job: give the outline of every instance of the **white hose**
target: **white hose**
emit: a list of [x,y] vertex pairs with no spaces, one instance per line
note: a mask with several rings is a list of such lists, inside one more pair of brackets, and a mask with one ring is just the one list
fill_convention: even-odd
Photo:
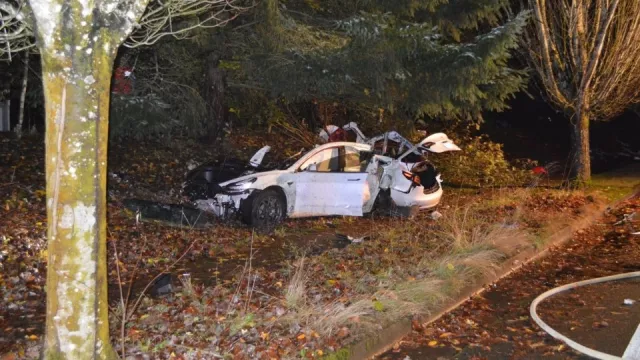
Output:
[[582,345],[568,338],[552,328],[543,321],[541,320],[536,311],[538,304],[549,297],[565,291],[576,288],[581,286],[594,284],[611,281],[621,280],[636,277],[640,277],[640,271],[635,272],[626,273],[586,280],[564,285],[550,290],[540,295],[531,303],[530,310],[530,314],[535,323],[554,338],[562,341],[575,350],[593,358],[604,360],[619,360],[623,358],[594,350]]

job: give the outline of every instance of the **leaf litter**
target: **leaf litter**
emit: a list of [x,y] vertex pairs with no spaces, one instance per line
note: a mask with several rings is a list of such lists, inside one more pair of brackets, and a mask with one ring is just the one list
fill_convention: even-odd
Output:
[[[476,193],[449,191],[439,212],[444,216],[435,222],[426,214],[407,220],[374,217],[358,218],[324,218],[287,221],[271,235],[254,234],[243,225],[215,223],[205,228],[171,227],[145,219],[124,207],[125,200],[133,198],[179,204],[183,201],[178,190],[189,165],[211,159],[219,149],[203,150],[202,144],[180,138],[169,145],[150,142],[142,144],[112,144],[110,151],[108,202],[109,282],[110,320],[113,346],[120,354],[124,343],[127,358],[171,358],[198,359],[231,356],[235,358],[315,358],[334,352],[344,352],[346,346],[400,318],[432,311],[443,300],[508,256],[531,244],[490,244],[477,240],[481,233],[462,228],[457,238],[443,237],[449,219],[454,219],[463,207],[472,208],[469,224],[485,227],[483,234],[516,231],[520,229],[496,229],[484,225],[516,218],[535,232],[545,219],[533,215],[575,212],[588,201],[579,194],[549,194],[544,190],[524,202],[529,216],[520,216],[519,199],[503,203],[497,200],[494,207],[473,206],[483,199],[500,198],[501,194],[482,190]],[[0,352],[21,358],[36,358],[43,335],[46,264],[46,221],[43,144],[42,138],[26,138],[21,141],[0,139],[7,150],[1,154],[0,185],[1,210],[0,218],[1,264],[0,279],[3,301],[0,307]],[[163,297],[140,293],[156,276],[168,272],[173,291]],[[460,346],[465,341],[453,328],[429,340],[430,348],[439,349],[445,345]],[[265,144],[266,139],[244,138],[228,151],[244,154]],[[120,294],[128,295],[127,317],[123,327]],[[460,327],[479,331],[483,326],[469,318]],[[297,299],[290,291],[297,277]],[[470,224],[482,217],[482,223]]]

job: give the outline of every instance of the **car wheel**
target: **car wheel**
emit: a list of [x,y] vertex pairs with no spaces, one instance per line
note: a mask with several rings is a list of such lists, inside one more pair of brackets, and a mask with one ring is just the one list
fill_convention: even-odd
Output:
[[243,212],[243,216],[246,223],[259,230],[269,231],[275,228],[286,216],[286,206],[285,201],[280,193],[272,189],[268,189],[259,192],[252,198],[247,211]]
[[384,191],[380,191],[375,201],[373,211],[380,214],[392,217],[409,218],[413,217],[417,212],[417,207],[401,207],[395,204],[390,194],[390,190],[386,190]]

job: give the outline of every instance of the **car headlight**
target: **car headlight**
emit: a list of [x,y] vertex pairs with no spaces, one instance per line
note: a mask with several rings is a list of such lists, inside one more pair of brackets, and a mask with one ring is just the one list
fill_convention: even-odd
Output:
[[250,188],[253,183],[258,179],[254,177],[252,178],[251,178],[236,182],[228,184],[223,188],[228,192],[241,192]]

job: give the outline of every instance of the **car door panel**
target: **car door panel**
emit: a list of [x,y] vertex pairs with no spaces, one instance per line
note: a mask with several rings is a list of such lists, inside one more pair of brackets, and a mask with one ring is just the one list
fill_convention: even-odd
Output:
[[319,216],[334,215],[363,216],[363,200],[365,196],[365,190],[369,188],[366,184],[367,175],[363,173],[341,173],[305,171],[296,174],[295,179],[295,195],[296,199],[291,217]]
[[335,215],[342,215],[361,216],[366,188],[366,173],[343,172],[345,166],[344,147],[338,146],[334,148],[325,149],[315,154],[303,163],[293,177],[295,185],[295,201],[291,217]]
[[365,192],[363,200],[363,212],[367,213],[373,210],[373,207],[375,203],[375,200],[378,195],[380,191],[380,181],[382,177],[384,171],[379,162],[380,157],[376,155],[369,163],[366,169],[366,179],[367,185],[365,188]]

